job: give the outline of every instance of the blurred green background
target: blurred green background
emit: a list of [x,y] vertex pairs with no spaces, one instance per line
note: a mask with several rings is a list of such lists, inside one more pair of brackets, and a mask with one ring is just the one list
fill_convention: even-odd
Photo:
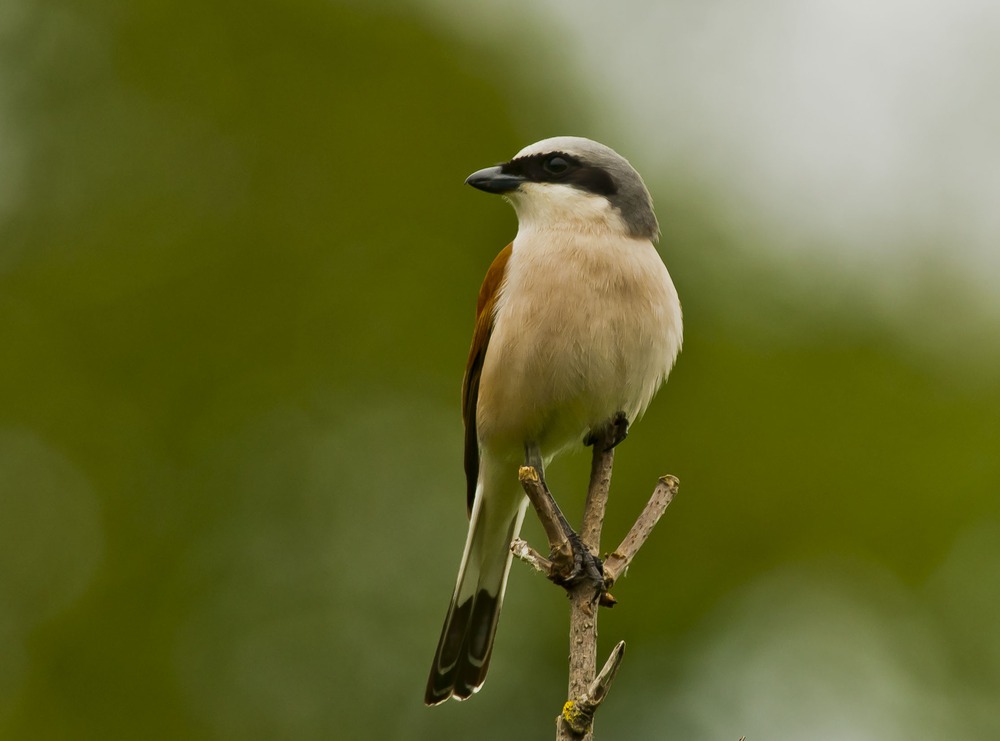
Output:
[[[940,228],[865,268],[870,281],[835,266],[852,248],[840,232],[795,254],[773,246],[792,239],[771,222],[740,218],[697,165],[667,167],[577,62],[582,55],[608,62],[605,86],[619,84],[608,49],[574,50],[564,2],[542,10],[428,3],[8,0],[0,10],[0,737],[7,739],[365,739],[548,738],[565,692],[566,604],[560,592],[515,564],[489,681],[475,700],[426,710],[421,693],[466,533],[459,393],[478,281],[517,226],[510,208],[463,185],[464,176],[548,135],[579,134],[602,140],[629,157],[649,182],[665,232],[661,247],[685,306],[686,343],[670,382],[618,455],[606,544],[618,542],[662,472],[680,477],[681,493],[619,587],[620,607],[602,615],[602,651],[624,638],[630,651],[598,725],[599,737],[697,739],[993,739],[1000,736],[1000,503],[1000,383],[995,316],[948,257],[956,250],[945,206]],[[552,488],[574,513],[589,462],[580,454],[552,467]],[[625,27],[648,22],[651,3],[622,4]],[[698,128],[678,107],[675,120],[645,120],[645,128]],[[663,70],[645,68],[643,97],[670,97],[651,84]],[[718,70],[683,70],[692,87]],[[529,521],[526,536],[540,546],[540,529]]]

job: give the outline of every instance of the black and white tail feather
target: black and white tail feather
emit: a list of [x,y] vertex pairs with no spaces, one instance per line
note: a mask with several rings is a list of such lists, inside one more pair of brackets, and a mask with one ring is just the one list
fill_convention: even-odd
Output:
[[452,697],[458,700],[466,699],[479,690],[486,678],[512,557],[510,544],[520,531],[527,503],[516,478],[508,474],[516,488],[508,481],[509,496],[491,498],[484,503],[483,483],[480,479],[471,515],[469,531],[455,589],[448,610],[433,662],[425,693],[425,704],[437,705]]

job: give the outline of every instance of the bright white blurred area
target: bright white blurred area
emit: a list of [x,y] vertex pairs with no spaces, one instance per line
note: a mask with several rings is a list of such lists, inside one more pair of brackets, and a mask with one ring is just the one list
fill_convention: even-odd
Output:
[[[552,69],[519,69],[550,102],[566,90],[580,91],[590,103],[586,131],[614,132],[606,138],[630,157],[654,186],[667,180],[703,190],[721,210],[714,226],[753,253],[754,260],[774,262],[792,288],[809,292],[819,309],[837,311],[860,302],[866,316],[886,324],[912,350],[947,373],[995,364],[1000,358],[997,343],[982,341],[1000,329],[1000,305],[995,288],[1000,275],[1000,37],[1000,5],[986,0],[907,2],[900,0],[772,0],[760,3],[643,0],[616,4],[587,0],[546,0],[534,2],[485,2],[457,13],[451,0],[430,0],[436,19],[462,34],[495,44],[502,51],[506,42],[529,35],[576,74],[565,80]],[[831,281],[856,294],[853,300],[827,288]],[[530,112],[516,109],[513,114],[530,125]]]

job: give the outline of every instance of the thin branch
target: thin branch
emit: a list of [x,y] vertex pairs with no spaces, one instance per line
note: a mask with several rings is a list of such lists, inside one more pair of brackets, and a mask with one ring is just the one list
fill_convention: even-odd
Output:
[[677,479],[671,476],[662,477],[642,513],[621,544],[602,565],[597,557],[613,467],[614,447],[626,435],[627,423],[622,416],[592,437],[593,455],[590,479],[580,535],[573,530],[547,488],[539,470],[531,466],[520,467],[520,481],[540,520],[549,543],[550,553],[547,559],[518,537],[511,545],[512,553],[567,590],[570,602],[570,644],[568,700],[557,720],[557,741],[593,741],[593,716],[607,695],[624,655],[624,642],[617,645],[600,672],[596,672],[598,606],[615,604],[608,590],[630,564],[677,491]]
[[600,434],[594,442],[591,473],[580,533],[581,539],[595,555],[599,554],[600,539],[611,481],[614,458],[614,448],[609,446],[610,438],[609,434]]
[[[582,738],[586,741],[593,739],[593,717],[600,702],[583,702],[595,680],[597,660],[597,633],[598,604],[614,604],[602,598],[607,594],[602,575],[602,584],[582,583],[570,591],[570,646],[568,692],[568,700],[557,724],[557,741],[565,741]],[[600,539],[609,492],[614,458],[614,446],[620,439],[618,427],[608,425],[594,435],[590,441],[593,447],[591,473],[581,527],[581,545],[595,558],[600,552]],[[602,700],[621,660],[621,652],[616,650],[615,671],[609,673],[602,694]]]
[[[570,591],[570,645],[568,691],[567,705],[578,702],[586,693],[595,677],[597,657],[597,602],[599,591],[587,584],[582,584]],[[588,740],[593,739],[592,730],[593,711],[589,714],[589,718],[582,731],[577,730],[580,724],[575,727],[565,722],[566,708],[564,705],[563,722],[557,723],[557,741],[565,741],[582,738]]]
[[616,676],[623,659],[626,645],[624,641],[619,641],[599,673],[588,689],[580,703],[586,703],[596,707],[605,699]]
[[519,470],[519,479],[540,520],[550,547],[549,561],[551,565],[546,576],[559,583],[560,576],[564,582],[572,576],[574,557],[570,536],[573,531],[548,489],[538,470],[531,466],[522,466]]
[[667,507],[671,503],[679,488],[679,481],[675,476],[665,475],[660,478],[649,501],[636,521],[617,549],[608,556],[604,563],[605,588],[610,589],[621,575],[625,572],[638,551],[646,541]]
[[[571,592],[570,637],[571,653],[570,657],[569,694],[570,701],[584,696],[595,675],[597,660],[597,604],[612,606],[615,601],[603,584],[594,589],[582,589]],[[592,556],[597,557],[600,552],[600,541],[611,482],[615,449],[615,445],[625,437],[628,422],[621,416],[593,434],[588,442],[592,445],[592,457],[591,472],[582,520],[580,539]]]
[[524,540],[520,538],[515,538],[510,547],[512,553],[516,557],[531,566],[537,571],[551,579],[553,576],[555,568],[553,562],[543,556],[535,550]]
[[594,714],[607,695],[617,673],[624,655],[625,641],[620,641],[614,649],[603,667],[579,699],[567,701],[563,708],[562,719],[575,734],[584,735],[592,726]]

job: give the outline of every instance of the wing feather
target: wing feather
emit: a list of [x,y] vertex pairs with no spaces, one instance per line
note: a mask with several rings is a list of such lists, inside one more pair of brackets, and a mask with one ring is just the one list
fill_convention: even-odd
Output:
[[497,255],[486,274],[478,295],[475,326],[463,384],[462,406],[465,429],[465,453],[464,458],[467,483],[467,508],[471,515],[478,479],[480,455],[476,419],[480,380],[483,365],[493,328],[496,302],[505,277],[507,264],[512,253],[512,242]]

